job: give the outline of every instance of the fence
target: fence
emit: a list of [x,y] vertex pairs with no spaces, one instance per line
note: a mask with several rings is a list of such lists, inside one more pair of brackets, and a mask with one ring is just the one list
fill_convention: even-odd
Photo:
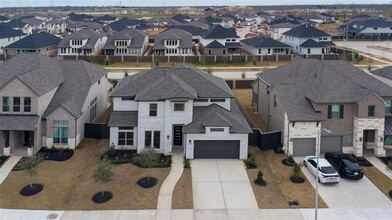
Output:
[[108,126],[108,124],[100,123],[85,123],[85,133],[84,137],[86,138],[101,139],[106,139],[110,137],[110,130]]
[[250,145],[254,145],[259,147],[262,151],[276,149],[281,143],[281,132],[279,131],[270,132],[262,133],[260,129],[256,128],[252,128],[253,133],[250,133],[249,136],[248,141]]

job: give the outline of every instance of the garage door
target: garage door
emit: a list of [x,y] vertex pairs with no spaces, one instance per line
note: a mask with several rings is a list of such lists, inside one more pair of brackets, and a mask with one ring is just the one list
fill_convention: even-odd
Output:
[[321,154],[324,154],[326,152],[341,152],[342,150],[342,136],[331,136],[329,137],[322,137],[321,140],[321,151],[320,149]]
[[194,158],[197,159],[239,159],[240,145],[240,140],[236,141],[216,140],[195,140],[194,143]]
[[315,155],[316,138],[295,138],[293,141],[293,156],[304,156]]

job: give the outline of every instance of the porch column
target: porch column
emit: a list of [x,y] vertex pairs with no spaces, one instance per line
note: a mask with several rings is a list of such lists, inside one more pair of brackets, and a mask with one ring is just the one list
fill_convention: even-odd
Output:
[[355,156],[362,156],[363,152],[363,129],[359,128],[358,125],[358,120],[355,119],[354,122],[353,140],[353,148],[354,152],[353,152]]
[[380,130],[375,130],[375,138],[374,142],[375,144],[374,149],[374,153],[377,157],[384,156],[385,156],[386,152],[386,150],[384,148],[384,130],[378,129]]

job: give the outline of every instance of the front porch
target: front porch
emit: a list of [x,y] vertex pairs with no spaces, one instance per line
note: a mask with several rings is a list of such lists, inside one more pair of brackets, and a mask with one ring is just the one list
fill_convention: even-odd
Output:
[[33,150],[35,145],[34,140],[35,140],[34,135],[35,137],[34,131],[27,131],[3,130],[2,132],[1,130],[2,135],[0,145],[0,149],[2,154],[9,156],[29,156],[33,155]]

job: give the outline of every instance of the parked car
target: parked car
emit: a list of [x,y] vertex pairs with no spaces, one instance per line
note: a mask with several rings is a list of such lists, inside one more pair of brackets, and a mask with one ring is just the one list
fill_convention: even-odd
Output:
[[355,158],[350,154],[338,153],[330,152],[326,152],[325,154],[325,158],[331,163],[338,172],[340,176],[340,177],[344,178],[355,179],[362,179],[364,174],[360,166]]
[[[339,176],[337,172],[327,160],[323,158],[319,158],[318,170],[319,170],[318,174],[320,183],[339,183]],[[317,168],[316,170],[317,164],[317,157],[315,156],[305,156],[303,162],[304,166],[308,169],[311,174],[316,177],[317,173]]]

